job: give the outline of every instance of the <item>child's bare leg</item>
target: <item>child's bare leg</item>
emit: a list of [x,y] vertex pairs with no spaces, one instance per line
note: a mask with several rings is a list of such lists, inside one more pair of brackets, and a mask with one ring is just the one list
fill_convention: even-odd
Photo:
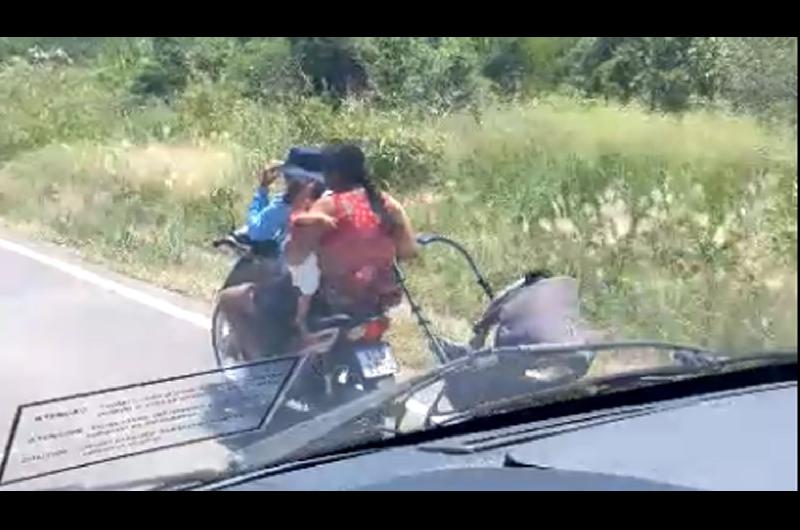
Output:
[[301,295],[299,298],[295,323],[299,329],[301,338],[305,340],[309,334],[307,326],[307,317],[310,307],[312,297],[308,295]]
[[218,303],[220,308],[224,313],[231,327],[242,356],[242,360],[246,362],[256,358],[260,349],[262,339],[258,331],[257,311],[253,299],[254,284],[247,283],[225,289],[220,293]]

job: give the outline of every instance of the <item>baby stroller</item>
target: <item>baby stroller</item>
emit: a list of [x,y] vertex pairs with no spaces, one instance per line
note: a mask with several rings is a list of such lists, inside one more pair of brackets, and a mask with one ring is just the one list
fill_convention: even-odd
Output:
[[[473,408],[477,402],[493,403],[519,395],[529,395],[534,385],[538,389],[576,380],[587,374],[594,358],[594,352],[573,348],[577,344],[585,344],[598,339],[598,334],[586,328],[581,319],[577,280],[566,276],[556,276],[542,270],[528,272],[496,293],[480,271],[473,258],[461,244],[439,235],[421,234],[417,241],[423,248],[435,244],[443,244],[456,250],[469,266],[489,303],[473,326],[471,339],[465,343],[451,341],[436,333],[409,291],[400,270],[400,282],[414,314],[429,343],[429,347],[440,365],[458,364],[462,367],[443,377],[445,388],[440,397],[446,397],[452,409]],[[490,379],[477,365],[490,357],[495,364]],[[554,352],[553,345],[570,345]],[[453,363],[460,359],[465,362]]]

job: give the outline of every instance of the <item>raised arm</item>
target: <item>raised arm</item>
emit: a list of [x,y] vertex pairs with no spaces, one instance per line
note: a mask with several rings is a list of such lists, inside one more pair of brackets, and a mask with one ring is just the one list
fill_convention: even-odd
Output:
[[298,216],[291,228],[291,236],[287,245],[287,255],[292,263],[303,258],[310,252],[314,252],[318,250],[320,240],[325,233],[335,228],[336,224],[333,217],[334,209],[333,201],[328,197],[322,197],[313,203],[309,211]]
[[280,196],[270,199],[269,192],[270,185],[278,178],[280,161],[272,161],[268,166],[260,170],[257,176],[259,183],[248,210],[247,219],[248,236],[255,241],[261,241],[277,238],[286,228],[290,206]]
[[396,246],[398,259],[403,260],[414,259],[418,254],[418,246],[410,220],[403,206],[397,200],[385,193],[384,197],[387,208],[395,223],[395,229],[393,233],[393,237]]
[[265,188],[259,187],[255,192],[248,211],[247,220],[248,234],[250,238],[256,241],[261,241],[275,238],[285,229],[290,206],[286,204],[282,197],[275,197],[270,199],[268,192]]

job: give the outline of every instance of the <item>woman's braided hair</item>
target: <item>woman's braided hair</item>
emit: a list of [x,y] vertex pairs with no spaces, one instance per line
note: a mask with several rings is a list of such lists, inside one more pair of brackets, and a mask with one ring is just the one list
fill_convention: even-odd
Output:
[[363,186],[373,212],[379,217],[382,227],[391,234],[395,227],[395,221],[387,209],[383,196],[370,179],[367,172],[365,156],[361,148],[354,144],[348,143],[337,143],[325,148],[325,172],[336,172],[342,180],[342,184],[346,186]]

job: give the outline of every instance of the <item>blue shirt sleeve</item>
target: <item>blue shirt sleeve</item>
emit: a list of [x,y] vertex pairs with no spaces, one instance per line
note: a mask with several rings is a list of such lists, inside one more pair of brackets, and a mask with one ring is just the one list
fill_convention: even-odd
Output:
[[284,200],[283,196],[279,195],[271,199],[265,189],[259,187],[254,195],[248,211],[247,220],[248,236],[255,241],[261,241],[273,239],[279,242],[283,239],[288,221],[290,206]]

